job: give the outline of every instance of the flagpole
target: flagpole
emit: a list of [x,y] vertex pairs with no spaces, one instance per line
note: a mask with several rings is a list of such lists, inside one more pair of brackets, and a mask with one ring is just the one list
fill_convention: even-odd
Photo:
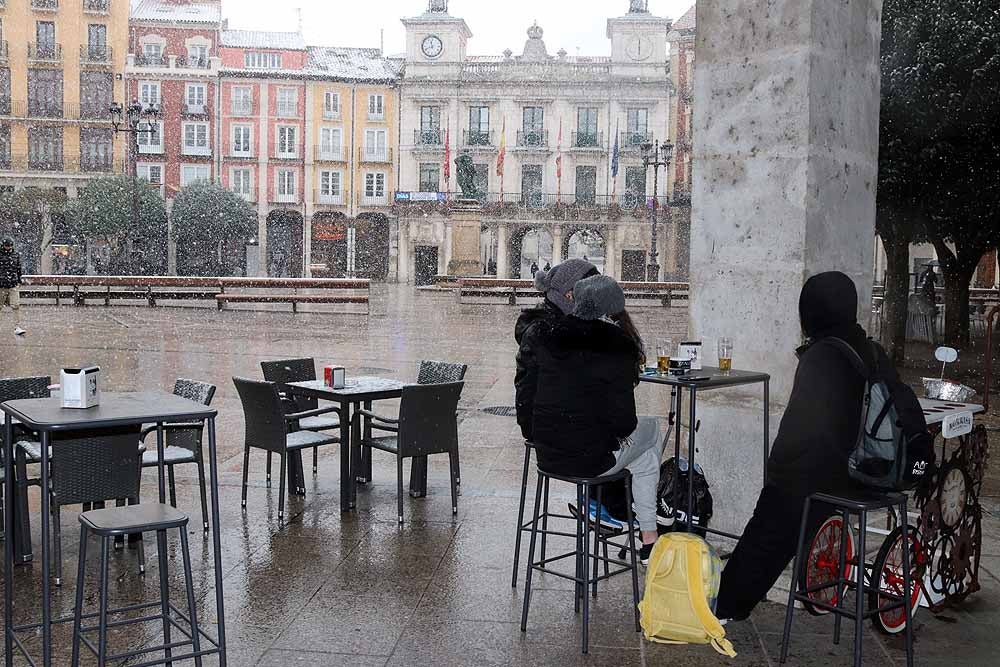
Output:
[[562,153],[561,149],[562,133],[562,119],[560,116],[559,131],[557,142],[557,158],[556,162],[557,172],[557,205],[561,205],[561,190],[562,168]]

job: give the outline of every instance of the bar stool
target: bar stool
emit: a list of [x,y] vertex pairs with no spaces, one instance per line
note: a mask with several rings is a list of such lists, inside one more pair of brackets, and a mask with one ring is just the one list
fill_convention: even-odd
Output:
[[[905,645],[907,666],[912,667],[913,659],[911,609],[910,605],[912,585],[907,536],[907,496],[902,493],[876,493],[851,497],[814,493],[805,499],[796,553],[792,582],[787,603],[780,662],[785,663],[788,653],[795,602],[800,601],[835,614],[834,644],[839,644],[842,617],[853,619],[855,624],[854,666],[862,667],[862,641],[864,620],[880,613],[903,607],[905,622]],[[837,578],[798,592],[794,583],[800,581],[803,556],[802,551],[805,543],[810,506],[813,501],[833,506],[843,517],[837,573]],[[887,509],[891,511],[898,509],[902,526],[903,544],[902,552],[903,596],[880,590],[878,572],[868,572],[865,558],[867,517],[869,512]],[[859,521],[856,557],[849,562],[845,556],[851,515],[857,516]],[[811,598],[809,594],[836,586],[836,606]],[[890,600],[889,604],[864,610],[864,597],[873,589],[878,597]],[[843,598],[848,588],[854,589],[856,596],[855,610],[844,609]],[[843,574],[848,564],[855,565],[855,581],[847,580]]]
[[[72,665],[78,667],[81,642],[97,656],[99,667],[126,659],[162,651],[165,657],[160,660],[142,661],[144,665],[164,664],[193,658],[198,667],[202,666],[201,633],[197,619],[187,534],[188,517],[169,505],[156,503],[87,511],[80,515],[81,531],[73,634]],[[109,554],[112,540],[117,536],[156,531],[159,567],[160,599],[156,602],[131,605],[108,610],[108,588]],[[164,644],[108,656],[108,626],[121,626],[157,621],[162,621]],[[166,530],[177,529],[180,536],[186,587],[187,617],[170,603],[167,570],[167,547]],[[83,615],[84,583],[86,569],[87,539],[90,533],[101,538],[101,561],[99,603],[99,612]],[[108,616],[158,607],[161,613],[109,623]],[[171,626],[176,628],[185,638],[180,641],[171,641]],[[173,649],[190,645],[192,650],[182,655],[173,655]],[[82,627],[83,618],[91,619],[97,617],[98,626]],[[96,630],[98,634],[96,646],[85,634]],[[171,612],[184,622],[183,626],[171,616]]]
[[[631,571],[636,632],[640,632],[638,574],[632,501],[631,475],[627,468],[615,474],[591,478],[572,477],[553,474],[538,468],[534,510],[530,523],[530,540],[521,625],[521,631],[526,632],[530,602],[532,571],[537,570],[575,582],[575,612],[579,612],[583,605],[582,652],[587,655],[589,648],[589,602],[588,589],[592,588],[592,594],[596,598],[598,582],[624,572]],[[544,526],[548,508],[542,509],[543,496],[546,504],[550,479],[575,485],[578,511],[576,517],[568,517],[576,520],[576,531],[572,533],[549,530]],[[620,480],[625,482],[627,515],[624,529],[619,531],[608,530],[589,520],[589,507],[592,496],[601,506],[602,486]],[[535,561],[535,548],[538,534],[557,535],[576,538],[575,550]],[[618,548],[623,545],[609,542],[612,538],[626,537],[630,561],[608,558],[608,543]],[[575,576],[549,569],[546,565],[571,557],[575,559]],[[593,554],[590,553],[590,532],[594,533]],[[598,573],[598,565],[602,561],[605,571],[603,575]],[[524,525],[519,518],[518,538]],[[593,575],[590,568],[590,560],[594,561]],[[608,565],[615,565],[618,569],[610,571]]]

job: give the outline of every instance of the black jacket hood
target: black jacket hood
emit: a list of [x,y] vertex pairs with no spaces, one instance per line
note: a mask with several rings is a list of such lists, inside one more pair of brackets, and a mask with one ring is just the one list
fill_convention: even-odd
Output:
[[850,277],[838,270],[815,275],[808,279],[802,289],[799,302],[799,311],[801,326],[807,338],[816,339],[830,335],[830,331],[846,329],[857,323],[858,297],[856,287]]

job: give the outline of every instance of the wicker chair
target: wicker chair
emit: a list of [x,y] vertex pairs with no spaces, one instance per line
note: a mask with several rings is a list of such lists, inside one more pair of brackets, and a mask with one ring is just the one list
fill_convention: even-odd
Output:
[[[326,431],[340,428],[340,406],[331,406],[320,409],[318,399],[297,395],[290,396],[279,390],[286,413],[310,412],[310,416],[305,417],[291,425],[294,430],[317,431]],[[315,360],[311,358],[301,358],[260,362],[264,380],[280,384],[316,380]],[[318,447],[313,447],[313,474],[318,473]],[[271,452],[267,454],[267,482],[271,480]]]
[[240,396],[245,418],[245,445],[242,484],[242,508],[246,509],[250,448],[264,449],[269,454],[277,454],[280,458],[279,504],[278,513],[279,522],[283,521],[288,453],[311,447],[316,447],[340,442],[340,436],[326,435],[307,430],[293,431],[289,425],[311,415],[308,411],[303,413],[286,413],[276,384],[234,377],[233,381]]
[[[174,467],[179,464],[197,464],[204,532],[209,530],[204,461],[202,454],[202,445],[204,422],[164,424],[164,462],[168,473],[170,505],[176,508],[176,495]],[[173,389],[173,394],[205,405],[210,405],[217,388],[210,384],[188,379],[177,379]],[[155,444],[146,445],[142,460],[142,468],[153,468],[158,467],[159,458]],[[156,425],[144,427],[141,433],[141,438],[144,444],[148,435],[152,434],[155,443]]]
[[[15,400],[49,397],[51,380],[50,376],[34,376],[30,377],[4,378],[0,379],[0,403]],[[24,455],[25,463],[35,463],[39,462],[40,447],[36,436],[29,431],[15,425],[14,436],[15,445],[19,448],[22,443],[28,447]],[[4,539],[4,491],[3,448],[5,434],[0,426],[0,539]],[[26,485],[30,483],[37,484],[37,480],[29,481],[26,477],[26,470],[22,470],[14,476],[17,482]],[[35,452],[34,456],[29,452]]]
[[[352,420],[352,455],[355,465],[359,465],[363,446],[395,454],[397,459],[397,499],[399,523],[403,523],[403,458],[424,457],[432,454],[447,453],[450,459],[450,474],[453,514],[457,513],[458,436],[457,431],[457,408],[464,382],[423,384],[403,387],[398,420],[384,417],[367,410],[357,410]],[[395,435],[385,436],[362,436],[362,422],[363,417],[371,420],[373,428],[384,431],[392,431]]]

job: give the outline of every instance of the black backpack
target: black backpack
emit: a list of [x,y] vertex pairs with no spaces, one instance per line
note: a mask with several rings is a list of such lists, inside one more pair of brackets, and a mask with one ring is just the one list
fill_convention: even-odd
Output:
[[854,348],[842,339],[833,337],[824,339],[844,352],[854,367],[866,380],[858,438],[849,458],[849,477],[865,486],[884,491],[901,491],[913,488],[932,474],[934,466],[933,436],[929,432],[922,409],[912,388],[901,381],[895,373],[883,372],[883,359],[887,362],[885,355],[873,341],[869,340],[876,362],[874,369],[868,367]]
[[[691,470],[685,459],[680,466],[676,466],[672,457],[661,463],[657,495],[659,513],[674,517],[673,531],[682,531],[686,530],[689,477]],[[707,480],[700,467],[696,466],[694,471],[693,490],[693,521],[695,525],[693,532],[704,538],[713,512],[713,500]]]

